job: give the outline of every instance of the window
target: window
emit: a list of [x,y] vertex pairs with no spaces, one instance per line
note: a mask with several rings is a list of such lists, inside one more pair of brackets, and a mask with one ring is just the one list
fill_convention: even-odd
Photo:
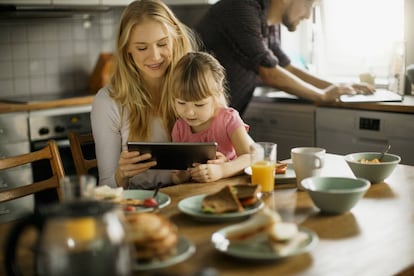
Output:
[[[367,72],[374,74],[377,78],[387,81],[392,66],[391,62],[404,38],[404,0],[324,0],[319,2],[314,11],[313,20],[306,20],[302,22],[296,34],[292,33],[288,34],[286,29],[282,27],[282,45],[283,49],[292,48],[287,53],[292,57],[294,62],[300,61],[303,65],[318,75],[335,81],[357,79],[360,73]],[[301,45],[307,45],[306,49],[291,46],[297,42]],[[297,38],[292,38],[293,34]]]

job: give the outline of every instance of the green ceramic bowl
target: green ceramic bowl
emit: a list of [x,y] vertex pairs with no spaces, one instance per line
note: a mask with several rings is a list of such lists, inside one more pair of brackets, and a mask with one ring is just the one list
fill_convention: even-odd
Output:
[[380,163],[361,163],[360,160],[363,159],[372,160],[379,157],[381,153],[379,152],[362,152],[360,153],[355,153],[349,154],[345,156],[345,160],[355,176],[360,178],[364,178],[368,180],[373,184],[383,182],[393,171],[397,165],[402,159],[397,155],[386,153]]
[[322,212],[336,214],[345,213],[352,209],[356,204],[364,195],[371,185],[368,180],[360,178],[354,179],[355,178],[337,177],[328,177],[318,176],[316,177],[310,177],[302,180],[301,184],[310,196],[313,202]]

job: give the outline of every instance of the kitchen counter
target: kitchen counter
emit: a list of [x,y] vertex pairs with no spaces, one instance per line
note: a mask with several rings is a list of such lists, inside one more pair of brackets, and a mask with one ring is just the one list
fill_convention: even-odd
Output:
[[[407,113],[414,114],[414,95],[404,95],[404,98],[402,102],[384,102],[350,103],[339,102],[331,103],[316,104],[317,106],[330,107],[334,107],[350,109],[354,109],[372,111],[383,111],[388,112]],[[284,103],[282,102],[294,103],[313,104],[312,102],[302,99],[288,93],[267,88],[263,87],[259,87],[255,89],[254,97],[254,101],[265,102],[273,102]]]
[[65,107],[75,106],[82,105],[88,105],[92,104],[93,99],[95,95],[87,95],[85,96],[74,97],[63,99],[52,100],[44,101],[38,101],[26,103],[0,102],[0,114],[3,113],[17,112],[26,111],[38,110],[54,108]]

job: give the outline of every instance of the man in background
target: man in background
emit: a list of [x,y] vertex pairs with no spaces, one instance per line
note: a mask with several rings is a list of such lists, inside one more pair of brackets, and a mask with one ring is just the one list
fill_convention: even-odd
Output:
[[294,31],[301,20],[309,18],[314,4],[314,0],[222,0],[211,6],[196,28],[207,51],[212,53],[220,62],[226,70],[230,95],[230,105],[243,114],[253,95],[254,90],[259,84],[276,88],[314,102],[333,102],[338,100],[342,94],[373,93],[375,88],[364,84],[342,85],[336,85],[312,75],[307,72],[292,65],[289,58],[280,47],[279,34],[279,24],[285,25],[289,31]]

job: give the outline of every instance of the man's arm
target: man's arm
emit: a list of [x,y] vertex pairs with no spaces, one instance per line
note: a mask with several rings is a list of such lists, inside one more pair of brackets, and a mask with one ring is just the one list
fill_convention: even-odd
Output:
[[271,67],[267,67],[259,66],[258,71],[261,79],[265,85],[277,88],[281,90],[295,95],[299,97],[304,98],[316,102],[323,102],[324,93],[321,89],[303,80],[294,74],[287,70],[279,66]]
[[290,64],[284,68],[304,81],[311,84],[316,87],[321,89],[325,89],[333,84],[327,81],[322,79],[321,79],[313,75],[306,71],[294,66]]
[[340,85],[332,84],[311,75],[289,64],[289,70],[279,66],[271,67],[267,67],[259,66],[258,70],[260,77],[265,85],[273,87],[311,101],[318,102],[333,102],[338,100],[341,95],[348,94],[371,93],[375,91],[374,87],[364,84]]

